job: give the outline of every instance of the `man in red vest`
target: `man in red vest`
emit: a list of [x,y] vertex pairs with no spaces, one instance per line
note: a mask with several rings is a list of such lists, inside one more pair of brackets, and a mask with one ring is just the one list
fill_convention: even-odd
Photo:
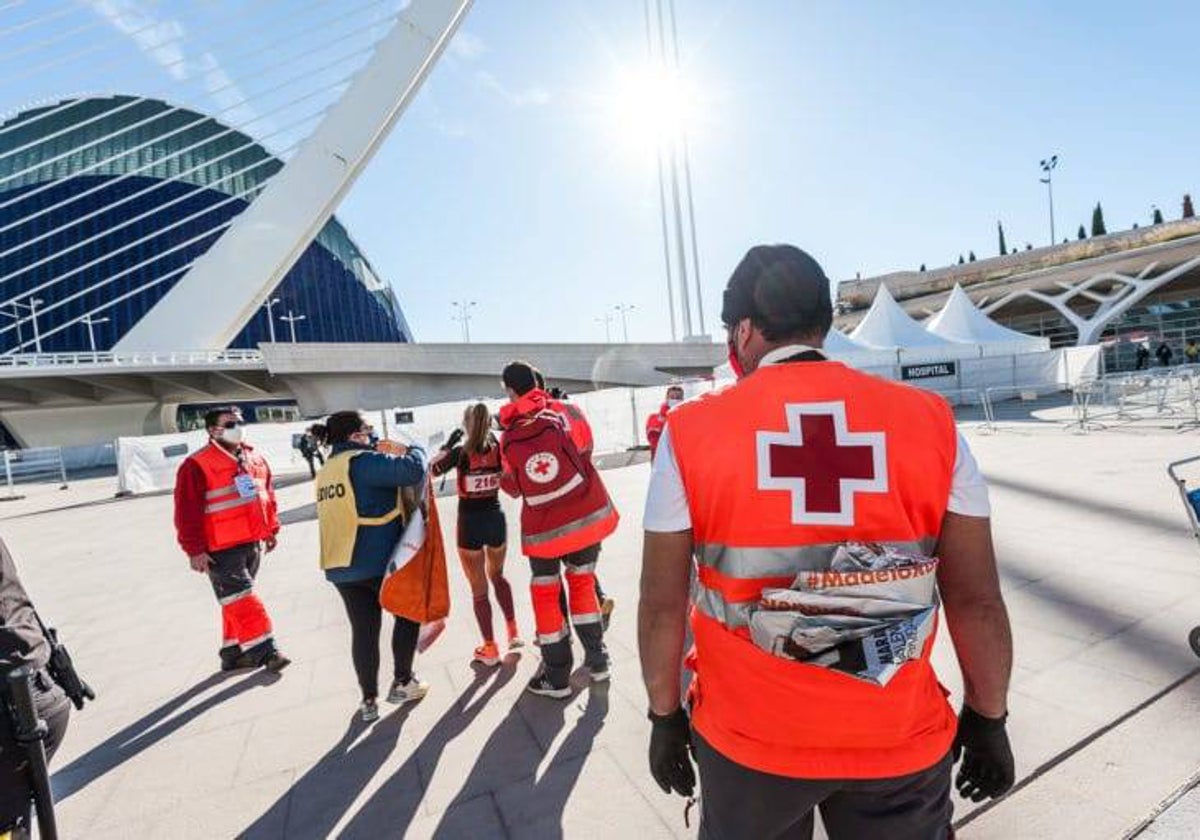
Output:
[[673,385],[667,389],[665,401],[659,411],[649,417],[646,423],[646,435],[650,448],[652,461],[655,456],[660,438],[665,426],[668,412],[674,407],[682,402],[684,398],[683,386]]
[[505,431],[500,442],[503,467],[501,486],[508,494],[522,499],[521,526],[523,553],[531,559],[531,594],[543,666],[526,688],[532,693],[560,699],[571,696],[569,677],[573,663],[570,636],[560,604],[562,589],[560,567],[565,571],[570,619],[585,650],[585,664],[594,683],[609,679],[609,658],[604,645],[600,606],[594,576],[602,540],[614,531],[620,519],[591,460],[580,453],[565,427],[562,416],[547,407],[547,394],[537,386],[535,369],[526,362],[512,362],[503,370],[502,381],[511,401],[500,410],[500,422]]
[[[745,255],[725,289],[722,315],[737,383],[672,409],[661,438],[648,492],[638,642],[651,709],[650,771],[664,791],[692,795],[696,756],[702,789],[701,838],[811,837],[816,807],[831,839],[872,837],[946,838],[951,828],[951,764],[963,758],[955,785],[973,802],[1004,794],[1014,782],[1014,763],[1005,728],[1012,645],[993,552],[986,485],[944,399],[934,394],[867,375],[826,359],[820,349],[832,322],[829,280],[811,256],[791,246],[759,246]],[[965,699],[957,720],[928,661],[936,632],[939,593],[964,679]],[[694,671],[687,712],[681,704],[681,666],[688,612],[696,645],[686,661]],[[697,584],[689,600],[689,575],[695,567]]]
[[259,667],[278,672],[291,662],[278,650],[267,610],[252,589],[261,559],[260,545],[269,553],[276,547],[279,524],[271,471],[264,458],[242,441],[244,422],[237,408],[217,408],[204,415],[209,443],[186,459],[177,472],[174,497],[177,538],[194,571],[208,575],[222,612],[223,640],[219,653],[222,671]]

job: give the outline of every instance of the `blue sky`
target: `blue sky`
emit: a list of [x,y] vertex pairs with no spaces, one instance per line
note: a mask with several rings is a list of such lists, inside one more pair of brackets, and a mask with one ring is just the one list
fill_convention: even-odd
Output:
[[[1038,181],[1037,160],[1056,152],[1055,194],[1058,237],[1071,236],[1101,200],[1110,230],[1149,223],[1153,204],[1177,218],[1184,191],[1200,198],[1200,130],[1194,33],[1200,29],[1200,4],[1167,1],[1136,9],[1127,3],[823,3],[775,0],[677,0],[686,76],[698,99],[690,138],[707,328],[716,332],[720,290],[740,255],[757,242],[789,241],[811,251],[834,279],[952,262],[972,248],[980,258],[996,254],[996,221],[1003,220],[1010,246],[1048,240],[1045,188]],[[669,338],[653,154],[612,105],[623,67],[641,64],[644,48],[641,0],[477,1],[455,43],[338,212],[381,274],[393,283],[419,340],[458,340],[451,300],[475,299],[474,340],[602,340],[601,316],[619,302],[635,305],[628,327],[633,341]],[[39,97],[93,88],[76,77],[47,75],[0,84],[0,108],[11,110]],[[170,83],[165,71],[130,44],[124,84],[151,88]],[[196,5],[163,0],[157,7],[195,25]],[[240,61],[222,58],[232,47],[214,43],[206,53],[237,79]]]

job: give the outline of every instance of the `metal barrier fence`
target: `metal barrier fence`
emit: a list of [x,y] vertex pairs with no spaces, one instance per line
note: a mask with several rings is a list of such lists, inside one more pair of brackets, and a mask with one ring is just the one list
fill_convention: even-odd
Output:
[[1072,401],[1074,418],[1067,426],[1082,433],[1109,428],[1117,425],[1146,424],[1164,426],[1178,430],[1200,427],[1200,365],[1187,365],[1173,368],[1163,368],[1141,371],[1114,373],[1079,383],[1073,390]]
[[2,456],[6,495],[0,496],[0,500],[11,500],[21,498],[16,492],[16,485],[21,484],[60,482],[60,489],[66,489],[68,485],[66,470],[61,448],[56,447],[16,449],[3,449]]

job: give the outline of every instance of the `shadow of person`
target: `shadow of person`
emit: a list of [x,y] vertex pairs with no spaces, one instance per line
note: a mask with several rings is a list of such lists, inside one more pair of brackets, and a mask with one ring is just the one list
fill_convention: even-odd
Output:
[[409,703],[373,723],[363,723],[356,712],[345,732],[336,744],[244,831],[239,834],[238,838],[328,837],[337,823],[394,750],[404,724],[415,704]]
[[475,676],[472,681],[446,712],[438,719],[401,767],[385,782],[358,811],[339,836],[343,838],[366,837],[374,838],[403,836],[414,818],[422,800],[424,780],[431,778],[448,744],[467,730],[490,700],[515,676],[519,656],[510,653],[498,668],[485,668],[474,664]]
[[[280,674],[259,670],[239,680],[237,674],[219,672],[209,676],[107,739],[53,774],[52,783],[55,799],[62,801],[185,726],[210,709],[252,689],[268,686],[280,680]],[[189,703],[217,686],[231,680],[236,681],[185,709]]]
[[[564,725],[567,705],[523,693],[483,747],[463,786],[444,812],[432,836],[438,840],[454,840],[479,834],[469,809],[455,807],[490,791],[507,817],[504,827],[507,836],[559,840],[563,837],[562,818],[568,799],[576,786],[596,738],[603,726],[609,709],[608,682],[590,685],[585,710],[553,755],[540,778],[535,775],[551,744]],[[541,746],[531,753],[512,749],[514,734],[511,730],[521,730],[534,737]],[[503,775],[497,776],[496,769],[499,765],[505,768]],[[523,763],[517,758],[523,754],[530,757]]]

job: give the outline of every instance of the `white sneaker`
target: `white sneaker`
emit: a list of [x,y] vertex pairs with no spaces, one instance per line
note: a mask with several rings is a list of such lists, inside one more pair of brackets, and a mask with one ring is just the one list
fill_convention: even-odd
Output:
[[378,720],[380,715],[376,701],[372,700],[364,700],[359,709],[359,715],[362,722],[369,723]]
[[596,683],[610,681],[611,675],[608,663],[605,663],[604,666],[589,668],[591,682]]
[[404,704],[422,699],[428,693],[429,685],[423,682],[414,674],[407,683],[394,682],[387,697],[388,702],[394,704]]

